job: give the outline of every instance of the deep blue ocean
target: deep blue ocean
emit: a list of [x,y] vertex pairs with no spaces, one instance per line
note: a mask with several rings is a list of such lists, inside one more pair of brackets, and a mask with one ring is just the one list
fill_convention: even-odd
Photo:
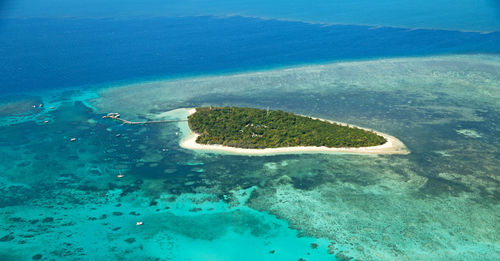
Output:
[[500,32],[485,33],[433,30],[412,30],[395,28],[346,25],[326,25],[239,17],[220,18],[205,16],[196,17],[91,19],[59,18],[0,19],[0,77],[2,81],[0,88],[1,94],[37,90],[121,82],[254,70],[301,64],[389,57],[455,54],[500,53]]
[[229,0],[145,0],[141,1],[133,0],[88,0],[84,1],[60,0],[4,0],[0,5],[0,17],[30,18],[37,17],[133,17],[142,16],[149,17],[168,16],[172,17],[210,15],[222,16],[235,15],[310,22],[315,23],[384,26],[406,28],[420,28],[486,32],[500,31],[500,4],[498,0],[377,0],[353,0],[349,1],[329,0],[317,0],[313,2],[302,0],[241,0],[237,1]]

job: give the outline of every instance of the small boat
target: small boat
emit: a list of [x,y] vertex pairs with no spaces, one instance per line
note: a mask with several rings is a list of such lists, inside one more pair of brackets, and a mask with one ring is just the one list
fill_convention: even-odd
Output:
[[138,226],[143,225],[143,222],[141,221],[137,221],[136,224]]
[[109,118],[116,119],[120,118],[120,114],[118,113],[109,113],[104,117]]
[[77,140],[77,138],[71,138],[70,141],[73,142]]
[[118,173],[117,178],[123,178],[125,176],[123,174],[119,174]]

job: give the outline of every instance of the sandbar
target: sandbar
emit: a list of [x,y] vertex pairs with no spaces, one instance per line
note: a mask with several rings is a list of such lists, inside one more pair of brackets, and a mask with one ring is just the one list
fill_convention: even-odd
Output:
[[[183,148],[192,150],[226,154],[239,155],[260,156],[286,154],[310,154],[319,153],[326,154],[330,153],[369,154],[400,154],[404,155],[410,153],[406,146],[398,139],[390,135],[373,130],[349,124],[350,125],[349,126],[371,131],[387,139],[387,142],[381,145],[366,147],[352,148],[354,147],[346,148],[332,148],[323,146],[319,147],[315,146],[300,146],[275,148],[255,149],[239,148],[220,145],[209,145],[196,143],[196,139],[200,135],[192,131],[188,126],[188,133],[184,133],[184,137],[180,140],[180,146]],[[345,123],[316,118],[312,118],[342,125],[348,125]],[[190,115],[196,112],[196,108],[188,108],[186,109]],[[188,124],[186,121],[180,124]]]

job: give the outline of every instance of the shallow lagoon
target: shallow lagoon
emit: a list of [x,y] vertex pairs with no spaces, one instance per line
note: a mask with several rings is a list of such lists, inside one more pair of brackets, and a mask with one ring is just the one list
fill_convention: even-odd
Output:
[[[328,260],[352,257],[365,260],[395,259],[440,260],[445,259],[494,260],[500,257],[497,226],[499,209],[499,136],[500,60],[497,55],[410,58],[329,64],[233,75],[150,82],[85,91],[45,94],[39,99],[53,106],[16,118],[0,128],[1,212],[1,257],[7,260],[29,259],[39,254],[44,259],[100,259],[107,258],[177,260],[257,260]],[[368,127],[394,135],[406,143],[412,153],[408,155],[370,156],[362,155],[286,155],[263,157],[231,156],[189,151],[179,148],[178,125],[125,126],[100,118],[106,112],[119,112],[128,119],[155,119],[163,112],[178,108],[204,105],[235,105],[279,109]],[[136,221],[143,221],[145,225],[135,226]],[[165,119],[181,115],[163,115]]]

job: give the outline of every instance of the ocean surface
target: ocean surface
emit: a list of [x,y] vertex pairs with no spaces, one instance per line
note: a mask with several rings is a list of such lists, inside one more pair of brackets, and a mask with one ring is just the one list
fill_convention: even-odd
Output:
[[202,17],[111,19],[36,18],[30,19],[11,19],[1,20],[0,57],[0,78],[4,80],[1,89],[2,93],[46,89],[53,89],[116,82],[139,81],[170,77],[185,77],[190,75],[213,74],[253,70],[310,63],[409,56],[456,54],[500,53],[500,32],[486,33],[433,30],[412,30],[396,28],[348,25],[324,25],[240,17],[219,18],[200,16]]
[[417,2],[410,0],[380,0],[376,1],[364,0],[341,1],[335,0],[317,0],[313,2],[301,0],[241,0],[237,1],[225,0],[146,0],[142,1],[126,0],[114,0],[102,1],[98,0],[76,1],[54,0],[4,0],[0,8],[4,7],[1,17],[14,17],[18,18],[37,17],[102,17],[171,16],[197,16],[201,15],[220,16],[237,15],[241,16],[300,21],[315,23],[334,24],[364,25],[409,28],[443,29],[450,30],[487,32],[500,30],[500,3],[496,0],[421,0]]
[[[0,5],[0,197],[0,260],[500,260],[499,220],[500,204],[500,8],[497,1],[402,1],[318,1],[314,5],[306,1],[95,1],[4,1]],[[412,152],[408,155],[303,154],[257,157],[202,153],[180,148],[178,144],[187,132],[185,124],[122,125],[101,117],[109,112],[119,112],[123,118],[134,120],[185,119],[185,111],[175,109],[209,105],[242,106],[277,109],[373,128],[401,139]]]

